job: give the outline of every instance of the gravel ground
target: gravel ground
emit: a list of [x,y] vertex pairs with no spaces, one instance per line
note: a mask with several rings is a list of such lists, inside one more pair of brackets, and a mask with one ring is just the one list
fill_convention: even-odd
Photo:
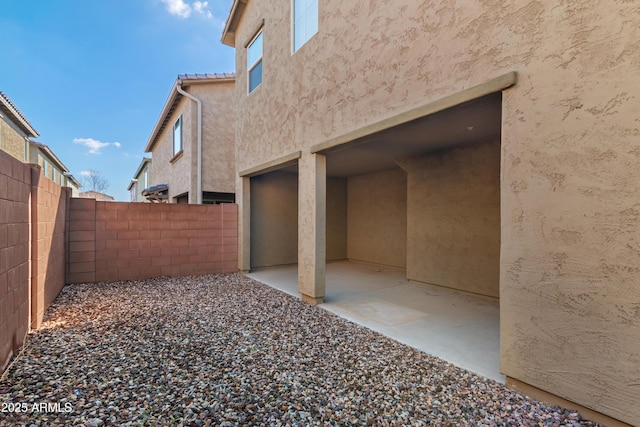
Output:
[[546,406],[484,378],[437,359],[239,274],[66,286],[48,312],[43,327],[28,336],[27,345],[0,380],[0,426],[86,425],[91,426],[114,425],[294,425],[456,426],[460,425],[593,426],[573,411]]

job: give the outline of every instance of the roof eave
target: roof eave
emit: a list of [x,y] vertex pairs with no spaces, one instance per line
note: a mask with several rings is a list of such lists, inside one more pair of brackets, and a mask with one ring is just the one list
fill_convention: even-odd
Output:
[[70,171],[66,166],[49,147],[45,144],[40,143],[36,141],[30,140],[29,141],[38,147],[47,154],[48,157],[61,169],[64,174]]
[[162,130],[167,116],[176,102],[178,101],[181,96],[177,91],[177,86],[179,83],[178,79],[174,84],[166,101],[164,105],[160,115],[156,123],[149,139],[145,147],[144,152],[151,152],[153,148],[159,137],[159,135]]
[[236,29],[248,2],[248,0],[234,0],[230,10],[229,16],[227,18],[221,39],[222,43],[231,47],[235,47],[235,33]]
[[33,127],[22,113],[12,102],[6,95],[1,92],[2,96],[0,96],[0,102],[4,110],[11,116],[10,119],[29,137],[35,138],[39,136],[39,134]]
[[143,168],[149,163],[151,163],[152,159],[153,158],[147,157],[143,157],[143,159],[137,169],[133,176],[133,180],[138,178],[142,172]]

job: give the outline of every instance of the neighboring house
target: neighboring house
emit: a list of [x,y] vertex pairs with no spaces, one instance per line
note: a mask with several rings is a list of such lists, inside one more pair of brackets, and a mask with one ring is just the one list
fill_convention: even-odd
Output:
[[334,2],[294,0],[234,0],[223,34],[222,42],[236,48],[236,193],[240,209],[240,270],[297,262],[300,292],[306,301],[321,302],[325,294],[325,263],[332,259],[345,259],[403,268],[411,280],[500,299],[501,369],[510,385],[551,393],[627,423],[640,425],[640,250],[639,135],[640,15],[634,2],[474,2],[418,2],[409,0]]
[[17,159],[25,163],[32,163],[41,166],[45,176],[58,184],[72,189],[72,196],[76,198],[81,185],[71,174],[69,170],[47,145],[38,142],[30,139],[40,136],[18,108],[13,103],[7,95],[0,91],[0,148]]
[[98,201],[114,201],[115,199],[114,197],[97,191],[91,190],[90,191],[80,192],[78,196],[80,198],[89,198],[94,199]]
[[0,149],[6,152],[17,159],[23,162],[29,162],[29,138],[34,138],[40,136],[18,108],[13,103],[7,95],[0,91]]
[[150,186],[144,194],[154,201],[167,201],[171,203],[186,203],[197,204],[235,202],[235,158],[234,135],[235,131],[234,100],[234,74],[224,74],[188,74],[178,76],[145,148],[145,152],[152,153],[153,162]]
[[48,146],[37,141],[29,140],[28,163],[38,164],[42,169],[44,176],[50,179],[57,184],[64,187],[70,187],[72,191],[72,197],[78,197],[81,185],[70,172],[69,170]]
[[147,198],[142,195],[143,191],[150,186],[151,180],[151,173],[152,159],[144,156],[130,183],[127,189],[131,194],[130,202],[150,202]]

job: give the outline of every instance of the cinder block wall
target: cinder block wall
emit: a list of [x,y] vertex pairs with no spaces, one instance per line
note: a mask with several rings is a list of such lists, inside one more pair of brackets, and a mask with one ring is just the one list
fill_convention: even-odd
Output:
[[72,198],[69,213],[69,242],[67,283],[133,280],[164,276],[179,276],[233,272],[237,270],[237,204],[209,205],[192,205],[101,202]]
[[41,325],[46,308],[52,303],[64,286],[65,279],[66,232],[68,208],[71,195],[71,189],[67,187],[62,187],[45,177],[41,168],[34,165],[31,170],[31,234],[32,238],[31,253],[31,326],[34,330]]
[[29,237],[31,168],[17,160],[8,154],[0,150],[0,372],[4,369],[14,354],[23,343],[29,327],[30,246]]

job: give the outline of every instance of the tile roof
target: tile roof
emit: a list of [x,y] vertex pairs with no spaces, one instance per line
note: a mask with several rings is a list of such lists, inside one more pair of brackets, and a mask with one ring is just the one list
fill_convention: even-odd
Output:
[[193,74],[182,74],[178,75],[178,80],[207,80],[226,79],[235,78],[235,73],[228,73],[207,73],[201,74],[197,73]]
[[20,110],[16,107],[8,96],[1,91],[0,92],[0,111],[1,111],[10,116],[11,121],[15,123],[26,134],[30,137],[36,137],[40,135],[33,127]]

